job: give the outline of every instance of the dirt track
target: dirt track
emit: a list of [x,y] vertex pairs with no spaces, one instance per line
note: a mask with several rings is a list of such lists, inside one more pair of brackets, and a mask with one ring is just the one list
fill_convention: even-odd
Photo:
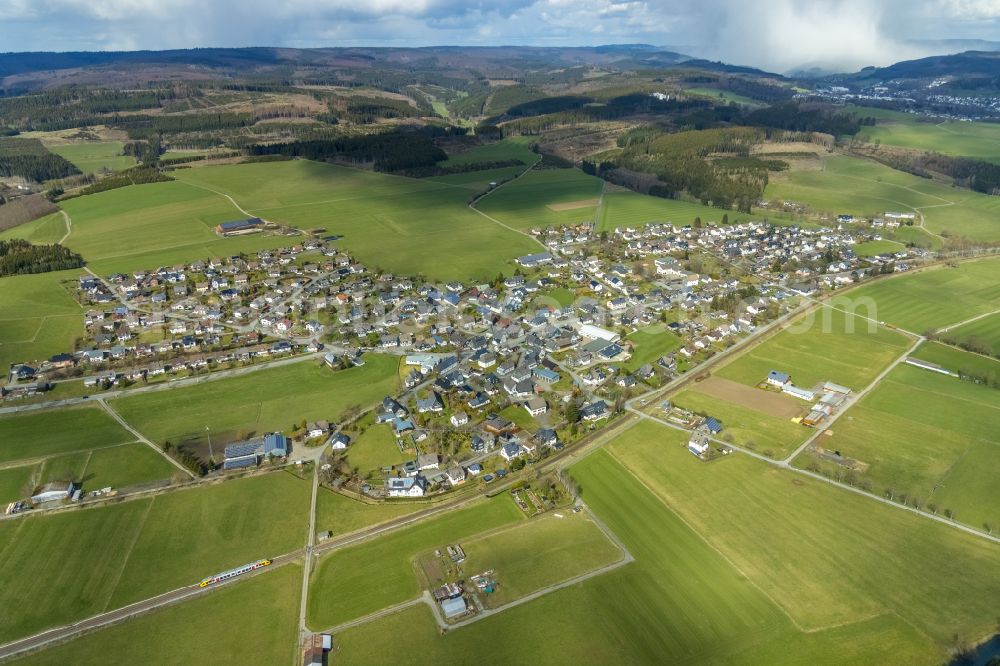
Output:
[[790,419],[803,413],[803,407],[795,399],[780,393],[754,388],[727,379],[712,376],[692,386],[695,390],[762,413],[784,419]]

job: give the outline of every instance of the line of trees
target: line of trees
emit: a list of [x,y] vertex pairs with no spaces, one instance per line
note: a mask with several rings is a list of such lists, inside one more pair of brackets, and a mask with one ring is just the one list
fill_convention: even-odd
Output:
[[391,172],[432,167],[438,162],[447,159],[446,153],[434,143],[428,131],[400,131],[378,134],[271,144],[255,144],[248,147],[248,152],[251,156],[270,155],[281,155],[318,160],[330,159],[347,161],[357,164],[371,164],[376,171]]

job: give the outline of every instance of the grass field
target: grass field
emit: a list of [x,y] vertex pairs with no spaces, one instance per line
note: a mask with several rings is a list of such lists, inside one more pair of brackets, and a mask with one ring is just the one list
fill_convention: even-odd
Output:
[[197,583],[202,577],[262,557],[272,556],[300,548],[305,539],[305,521],[291,520],[290,516],[305,515],[309,501],[309,483],[281,472],[219,485],[172,492],[151,498],[58,514],[28,517],[0,524],[0,555],[6,565],[0,573],[0,607],[22,609],[11,619],[0,624],[0,641],[7,641],[108,610],[185,585]]
[[180,472],[162,456],[144,444],[136,442],[122,445],[112,445],[97,449],[54,455],[41,461],[0,470],[0,503],[30,497],[36,487],[52,481],[74,481],[83,485],[84,492],[109,487],[121,489],[144,484],[169,481]]
[[378,425],[370,424],[363,434],[358,435],[350,445],[347,451],[347,457],[352,467],[357,467],[362,474],[379,469],[384,466],[397,464],[405,461],[405,456],[401,453],[390,424]]
[[[335,635],[336,660],[351,663],[380,663],[393,653],[395,641],[403,641],[412,650],[412,660],[421,664],[440,663],[474,653],[477,662],[487,664],[524,663],[524,646],[532,645],[531,660],[548,664],[610,663],[829,664],[884,662],[935,665],[944,653],[903,619],[890,613],[854,616],[847,624],[805,630],[726,557],[606,452],[598,451],[571,469],[587,503],[629,548],[637,561],[619,569],[441,636],[427,609],[419,606]],[[708,475],[716,470],[685,453],[680,445],[664,444],[659,432],[645,429],[625,436],[642,438],[657,470],[667,464],[688,470],[688,465]],[[729,507],[699,494],[698,512],[725,515]],[[747,546],[744,556],[751,557],[770,544]],[[808,569],[808,560],[788,563]],[[497,636],[512,636],[518,640],[496,640]],[[393,644],[382,640],[393,635]]]
[[612,192],[604,195],[598,226],[599,230],[612,230],[617,227],[638,227],[655,222],[669,222],[678,226],[689,225],[699,216],[704,223],[712,222],[721,223],[722,215],[727,215],[730,222],[735,223],[751,219],[759,219],[759,216],[751,216],[734,211],[728,211],[682,200],[668,199],[631,192]]
[[[1000,489],[988,470],[997,470],[1000,462],[1000,391],[909,366],[899,366],[835,424],[833,437],[823,439],[823,447],[867,464],[868,468],[855,474],[856,478],[868,482],[875,494],[885,494],[890,488],[895,496],[905,494],[911,502],[936,505],[939,511],[951,510],[957,520],[978,529],[988,524],[1000,528]],[[796,462],[799,467],[814,463],[837,472],[838,467],[806,451]]]
[[[831,381],[859,391],[873,381],[880,371],[905,351],[908,343],[906,336],[883,327],[876,326],[874,331],[869,330],[869,321],[847,315],[838,310],[825,306],[795,321],[791,326],[744,353],[718,370],[715,374],[751,386],[765,380],[769,371],[773,369],[788,373],[796,385],[808,388],[822,381]],[[868,315],[864,308],[860,308],[857,314]],[[835,306],[848,305],[836,300]]]
[[7,369],[11,363],[48,359],[51,355],[65,351],[72,351],[75,339],[83,335],[83,310],[61,281],[76,280],[80,272],[73,270],[30,275],[12,276],[0,278],[0,367]]
[[28,497],[33,490],[33,478],[38,468],[36,464],[23,466],[0,469],[0,505]]
[[370,354],[365,357],[366,365],[337,372],[311,362],[302,362],[177,389],[123,397],[114,401],[114,408],[140,432],[156,442],[202,441],[208,426],[218,447],[228,440],[274,430],[286,430],[304,420],[325,419],[336,423],[347,408],[353,405],[368,407],[386,395],[394,392],[398,385],[397,365],[399,357]]
[[50,151],[63,157],[76,166],[86,175],[104,170],[119,171],[135,165],[137,161],[132,157],[122,155],[123,143],[118,141],[53,144],[47,146]]
[[143,268],[147,269],[210,257],[293,244],[289,239],[277,236],[255,235],[224,239],[214,234],[213,227],[220,222],[245,217],[223,196],[177,181],[128,187],[69,200],[61,205],[72,219],[72,232],[64,244],[83,255],[91,269],[100,274]]
[[0,232],[0,239],[22,238],[36,244],[53,244],[59,242],[66,233],[66,226],[65,221],[61,213],[57,212]]
[[285,162],[209,167],[186,170],[177,174],[177,178],[233,197],[240,205],[263,218],[302,228],[323,227],[344,237],[340,242],[367,265],[405,274],[423,274],[441,280],[492,277],[507,267],[511,258],[532,252],[539,246],[529,239],[487,220],[466,207],[471,190],[460,185],[391,176],[303,160]]
[[966,352],[962,350],[941,343],[929,341],[921,345],[911,356],[937,364],[953,372],[963,371],[969,374],[977,374],[981,376],[988,376],[991,372],[1000,374],[1000,360]]
[[887,211],[918,212],[924,217],[926,228],[936,234],[950,233],[978,241],[1000,241],[1000,226],[996,222],[1000,207],[1000,199],[968,190],[951,187],[904,173],[871,161],[845,156],[824,157],[823,170],[792,171],[785,177],[772,179],[765,192],[767,199],[776,198],[806,204],[819,211],[865,215],[876,215]]
[[1000,259],[988,259],[961,263],[955,268],[944,266],[881,280],[851,291],[849,297],[859,303],[869,299],[875,303],[876,309],[869,316],[920,334],[929,329],[953,325],[978,315],[1000,309]]
[[340,535],[373,525],[385,522],[422,509],[428,508],[429,504],[404,500],[374,504],[369,504],[326,489],[320,489],[317,499],[316,531],[330,531],[335,535]]
[[854,252],[860,257],[867,257],[898,252],[905,249],[905,245],[901,243],[889,240],[882,240],[878,241],[872,241],[860,243],[853,246]]
[[626,370],[633,372],[646,364],[654,364],[660,357],[681,347],[682,339],[662,325],[654,325],[632,332],[626,338],[636,345],[629,360],[622,365]]
[[469,575],[492,570],[498,583],[496,591],[487,598],[491,608],[516,600],[543,588],[586,573],[621,560],[625,556],[586,514],[563,511],[559,517],[549,513],[514,527],[463,542],[462,546],[466,554],[463,570]]
[[576,169],[533,169],[515,181],[505,185],[477,203],[477,207],[485,213],[516,229],[524,230],[593,221],[596,206],[588,205],[568,210],[556,211],[548,206],[588,201],[600,197],[603,184],[601,180]]
[[90,452],[88,461],[81,479],[86,489],[91,490],[110,486],[114,488],[124,488],[169,479],[182,472],[149,446],[140,442],[122,446],[100,449]]
[[[111,655],[116,663],[141,663],[154,653],[156,664],[177,666],[218,664],[220,654],[224,654],[227,661],[250,664],[291,664],[297,639],[297,614],[302,573],[301,566],[289,565],[263,575],[229,585],[208,595],[90,634],[15,661],[26,666],[43,666],[71,663],[83,666],[107,665]],[[247,612],[252,608],[261,609],[261,600],[266,600],[266,612]]]
[[[878,141],[882,144],[910,149],[978,159],[1000,164],[1000,127],[992,123],[970,122],[935,122],[908,114],[896,113],[881,116],[877,125],[863,127],[858,135],[872,141]],[[862,115],[876,116],[873,109],[855,107],[855,111]]]
[[711,396],[694,389],[687,389],[670,398],[676,406],[715,417],[723,423],[724,429],[719,438],[776,458],[785,458],[812,432],[799,424],[764,413]]
[[943,655],[958,634],[960,642],[977,640],[996,631],[995,609],[1000,598],[1000,566],[995,545],[913,515],[738,455],[708,466],[683,450],[683,438],[652,424],[642,424],[618,438],[609,450],[751,581],[765,591],[803,630],[812,631],[885,615],[895,616],[935,643],[937,654],[925,652],[922,661],[946,661]]
[[0,462],[4,462],[36,458],[77,451],[84,451],[133,441],[134,437],[124,429],[105,412],[97,407],[86,406],[43,411],[37,411],[0,416]]
[[[411,599],[419,595],[420,589],[411,561],[418,553],[465,539],[473,535],[514,522],[524,517],[510,498],[505,494],[446,515],[343,550],[337,550],[319,560],[310,583],[308,623],[311,628],[323,629]],[[342,575],[347,571],[351,572],[349,576]]]
[[512,137],[494,143],[477,146],[469,150],[451,155],[447,159],[437,165],[445,167],[472,163],[498,161],[516,159],[523,161],[526,167],[538,160],[539,156],[530,150],[531,137]]
[[217,486],[166,493],[155,497],[142,530],[132,548],[111,599],[112,607],[124,605],[176,587],[196,583],[206,576],[263,557],[271,557],[300,548],[306,539],[306,516],[310,500],[310,483],[285,472],[276,472],[258,477],[231,481]]
[[1000,313],[990,315],[951,330],[950,334],[956,337],[960,341],[965,342],[977,339],[992,347],[991,353],[995,355],[1000,354]]
[[748,106],[762,106],[762,104],[748,97],[730,92],[711,88],[696,87],[692,88],[687,88],[683,91],[688,94],[711,98],[715,102],[724,104],[733,103]]

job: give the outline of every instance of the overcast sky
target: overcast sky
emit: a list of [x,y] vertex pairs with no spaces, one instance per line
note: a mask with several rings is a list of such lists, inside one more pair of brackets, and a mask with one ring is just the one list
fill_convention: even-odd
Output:
[[844,68],[886,64],[923,54],[906,40],[967,38],[1000,39],[1000,0],[351,0],[22,0],[0,0],[0,51],[165,49],[207,46],[315,46],[516,45],[590,45],[616,43],[643,43],[678,46],[702,55],[779,71],[807,64],[835,65]]

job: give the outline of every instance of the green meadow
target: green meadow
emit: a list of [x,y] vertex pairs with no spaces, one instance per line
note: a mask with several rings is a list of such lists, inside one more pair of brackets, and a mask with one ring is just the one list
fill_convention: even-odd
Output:
[[134,437],[123,428],[108,414],[96,406],[85,406],[41,411],[36,411],[0,416],[0,462],[4,462],[40,458],[58,454],[102,448],[133,441]]
[[911,356],[937,364],[953,372],[963,372],[987,377],[992,373],[1000,373],[1000,359],[993,358],[967,352],[961,349],[938,342],[929,341],[922,344]]
[[[808,388],[824,381],[830,381],[847,386],[857,391],[871,383],[880,372],[907,349],[908,339],[903,335],[862,318],[848,315],[836,308],[850,305],[851,301],[835,299],[831,304],[809,311],[784,329],[722,367],[714,374],[752,386],[764,381],[771,369],[788,373],[796,385]],[[863,308],[859,308],[857,314],[875,316]],[[858,291],[851,291],[852,296],[858,295]]]
[[[0,556],[7,565],[0,574],[0,604],[5,608],[19,607],[19,612],[0,626],[0,641],[5,642],[135,602],[182,586],[195,584],[205,576],[257,559],[300,549],[305,539],[305,521],[289,520],[289,516],[305,515],[309,504],[309,484],[282,471],[258,477],[231,481],[224,484],[176,491],[145,499],[49,515],[30,516],[0,523]],[[49,557],[37,556],[43,550]]]
[[958,327],[949,331],[950,335],[954,336],[961,342],[965,342],[978,340],[990,347],[992,355],[1000,355],[1000,313],[989,315]]
[[[948,121],[940,122],[907,114],[893,113],[882,117],[876,125],[863,127],[859,135],[872,142],[877,141],[885,145],[962,157],[978,159],[1000,164],[1000,127],[993,123]],[[855,111],[862,115],[875,115],[872,109],[856,107]]]
[[[86,635],[14,661],[25,666],[42,666],[71,663],[83,666],[106,665],[111,654],[118,663],[138,663],[148,659],[151,653],[155,654],[156,663],[177,666],[218,664],[220,654],[226,655],[226,659],[239,663],[274,664],[290,663],[296,656],[293,646],[297,643],[297,616],[302,572],[300,565],[288,565],[268,573],[229,585],[210,594]],[[259,608],[262,612],[246,612],[251,608]],[[262,607],[261,600],[266,600],[266,613]]]
[[682,342],[680,337],[662,325],[654,325],[632,332],[627,336],[627,340],[635,344],[631,358],[622,365],[627,370],[633,372],[644,365],[653,364],[661,357],[679,348]]
[[99,274],[143,268],[147,269],[217,256],[293,244],[291,240],[279,236],[255,235],[224,239],[214,233],[214,226],[220,222],[246,217],[224,197],[182,182],[176,181],[133,186],[68,200],[60,205],[72,220],[72,232],[63,244],[83,255],[91,269]]
[[524,516],[507,494],[499,496],[386,535],[374,540],[332,552],[320,558],[313,572],[309,593],[308,624],[312,629],[320,630],[417,597],[421,590],[413,565],[413,559],[420,553],[463,540],[477,534],[521,520]]
[[0,507],[5,507],[6,503],[29,497],[34,488],[35,475],[38,469],[37,465],[27,465],[23,466],[0,469]]
[[397,464],[405,461],[406,457],[400,450],[390,424],[375,424],[370,416],[362,421],[368,425],[364,432],[356,435],[347,449],[347,458],[352,467],[356,467],[363,474],[380,469],[384,466]]
[[539,155],[531,150],[532,137],[512,137],[493,143],[477,146],[469,150],[449,155],[448,159],[438,164],[447,167],[463,164],[518,159],[524,162],[526,166],[531,164],[539,159]]
[[726,104],[731,103],[747,106],[753,106],[758,107],[763,105],[749,97],[726,91],[722,91],[717,89],[704,87],[694,87],[683,89],[686,94],[710,98],[715,102]]
[[133,157],[122,155],[123,143],[119,141],[103,141],[97,142],[51,144],[46,146],[51,152],[61,156],[79,168],[81,172],[88,174],[104,171],[120,171],[135,165],[136,161]]
[[[943,589],[939,583],[928,594],[916,593],[922,604],[917,610],[902,602],[900,612],[860,598],[877,593],[863,588],[835,621],[825,619],[826,588],[842,595],[844,577],[857,577],[856,567],[830,571],[829,564],[851,565],[860,551],[867,572],[881,569],[881,538],[827,551],[819,546],[849,538],[816,510],[833,511],[840,494],[812,482],[801,487],[787,482],[773,485],[773,469],[744,457],[708,465],[685,453],[677,432],[640,424],[614,441],[616,457],[599,450],[571,468],[586,503],[627,546],[637,560],[626,566],[441,635],[428,610],[420,605],[335,634],[335,660],[350,663],[379,663],[393,654],[398,640],[410,647],[415,664],[439,663],[473,653],[484,664],[520,663],[526,644],[539,664],[603,663],[835,664],[872,663],[936,664],[946,659],[949,638],[939,641],[912,624]],[[975,632],[990,630],[993,616],[962,624],[996,600],[993,578],[998,567],[990,547],[941,529],[930,536],[934,546],[944,551],[935,561],[961,554],[972,568],[946,598],[961,604],[962,594],[974,594],[973,608],[950,620],[946,609],[937,605],[928,612],[946,619],[938,634],[970,627]],[[864,521],[863,528],[846,521],[851,532],[879,532],[878,507],[847,500],[852,519]],[[880,585],[904,593],[924,584],[917,575],[895,570]],[[793,580],[781,586],[779,597],[768,593],[764,582],[773,561]],[[919,557],[890,541],[891,552],[923,568]],[[786,529],[782,514],[787,511],[808,538]],[[726,528],[706,539],[706,520],[725,522]],[[991,580],[983,595],[968,582],[977,576]],[[780,540],[758,543],[761,522],[766,533],[779,532]],[[680,478],[684,492],[667,495],[673,476]],[[818,497],[822,506],[796,507],[804,498]],[[893,535],[905,537],[912,524],[894,525]],[[642,457],[618,462],[619,450]],[[722,496],[745,494],[734,507]],[[768,500],[757,518],[754,512],[762,498]],[[641,480],[634,474],[637,467],[646,471]],[[746,559],[757,563],[756,567],[741,566]],[[515,634],[517,641],[496,639]],[[824,568],[814,576],[815,561]],[[675,503],[673,494],[686,495]]]
[[[835,424],[833,437],[823,439],[823,447],[866,464],[867,468],[855,474],[856,478],[867,482],[875,494],[906,495],[910,503],[917,502],[924,506],[934,504],[941,513],[948,508],[957,520],[978,529],[988,525],[1000,528],[1000,490],[990,472],[1000,465],[1000,391],[911,366],[901,366],[896,368],[870,393]],[[833,464],[807,452],[795,462],[801,467],[814,462],[833,471],[839,471]]]
[[178,179],[232,197],[244,208],[265,219],[305,229],[324,228],[343,237],[340,243],[367,265],[405,274],[423,274],[436,279],[467,279],[491,277],[508,267],[509,259],[532,252],[539,246],[528,238],[504,228],[468,209],[469,188],[460,185],[387,175],[304,160],[282,162],[197,168],[177,173]]
[[890,240],[880,240],[860,243],[853,246],[854,252],[860,257],[868,257],[898,252],[906,249],[905,244]]
[[53,244],[59,242],[64,236],[67,230],[64,218],[61,213],[57,212],[0,232],[0,239],[22,238],[36,244]]
[[321,488],[317,498],[316,530],[320,532],[330,531],[337,536],[376,524],[383,523],[419,510],[428,508],[429,504],[405,500],[370,503],[352,498],[325,488]]
[[968,190],[952,187],[895,170],[875,162],[847,156],[824,157],[823,169],[810,171],[792,171],[785,177],[772,179],[765,192],[766,197],[794,201],[828,213],[848,213],[865,216],[877,215],[886,211],[917,212],[924,217],[926,229],[935,234],[963,236],[976,241],[1000,241],[1000,225],[997,221],[1000,210],[1000,199]]
[[305,420],[325,419],[336,423],[349,406],[368,408],[398,387],[397,357],[371,354],[365,356],[365,365],[335,372],[320,364],[302,362],[257,371],[235,377],[204,382],[191,386],[122,397],[114,401],[114,409],[140,432],[156,442],[204,441],[206,427],[213,434],[217,453],[226,441],[243,438],[251,433],[286,430]]
[[73,350],[74,341],[83,334],[83,310],[71,295],[70,289],[75,289],[75,285],[64,285],[63,281],[75,282],[80,271],[71,270],[39,274],[11,276],[0,278],[0,366],[6,370],[11,363],[44,360],[57,353]]
[[98,489],[109,486],[118,489],[170,479],[176,475],[187,476],[159,453],[146,444],[139,442],[91,451],[81,479],[86,490]]
[[[603,185],[601,180],[576,169],[533,169],[516,180],[501,187],[478,202],[477,208],[511,227],[525,231],[535,228],[592,222],[597,209],[596,200],[600,197]],[[580,207],[567,210],[554,210],[549,206],[557,206],[580,203]]]
[[623,227],[637,228],[654,222],[672,223],[676,226],[691,225],[696,218],[700,218],[704,223],[712,222],[721,223],[722,215],[727,215],[730,222],[734,223],[760,218],[735,211],[728,211],[688,201],[656,197],[628,191],[616,191],[604,194],[599,216],[598,229],[602,231]]
[[[957,267],[941,266],[877,281],[852,290],[846,297],[858,305],[858,312],[917,333],[956,324],[976,316],[1000,309],[1000,259],[987,259],[960,263]],[[866,313],[865,303],[874,303],[874,308],[870,313]]]

